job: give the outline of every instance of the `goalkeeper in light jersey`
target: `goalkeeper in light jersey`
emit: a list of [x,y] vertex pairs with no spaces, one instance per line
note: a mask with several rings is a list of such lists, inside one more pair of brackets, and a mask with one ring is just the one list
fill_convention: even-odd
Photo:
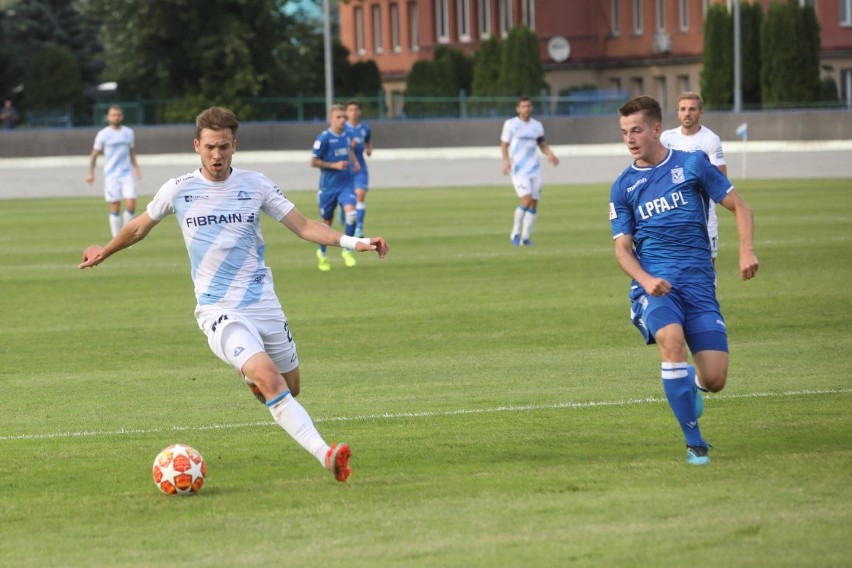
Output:
[[[708,444],[701,435],[698,422],[703,410],[701,391],[719,392],[726,384],[729,358],[726,327],[715,293],[715,271],[712,263],[707,228],[707,209],[711,199],[734,213],[739,237],[739,268],[742,279],[747,280],[756,276],[759,265],[753,250],[753,215],[750,208],[716,167],[711,164],[705,154],[667,149],[660,143],[662,112],[659,103],[651,97],[641,96],[627,102],[619,109],[622,137],[635,161],[614,181],[611,190],[609,214],[617,264],[631,279],[631,319],[647,343],[656,343],[660,352],[662,382],[666,397],[686,440],[688,464],[709,464]],[[694,356],[694,366],[688,363],[687,345]]]

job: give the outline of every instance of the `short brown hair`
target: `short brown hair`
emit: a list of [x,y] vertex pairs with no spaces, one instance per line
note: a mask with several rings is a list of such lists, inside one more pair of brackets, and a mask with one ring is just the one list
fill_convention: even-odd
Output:
[[201,132],[205,129],[209,129],[215,131],[219,131],[227,129],[231,130],[235,139],[239,123],[235,114],[229,109],[222,107],[210,107],[199,114],[196,119],[197,140],[201,138]]
[[641,113],[645,118],[657,123],[662,123],[662,112],[661,107],[658,101],[652,97],[645,95],[641,95],[627,101],[623,106],[619,108],[619,113],[623,118],[636,113]]
[[703,110],[703,100],[699,93],[691,91],[687,91],[680,94],[677,99],[678,107],[681,100],[695,100],[698,102],[698,106],[699,110]]
[[354,105],[360,109],[361,106],[358,100],[352,99],[348,101],[347,101],[345,105],[346,109],[347,108]]

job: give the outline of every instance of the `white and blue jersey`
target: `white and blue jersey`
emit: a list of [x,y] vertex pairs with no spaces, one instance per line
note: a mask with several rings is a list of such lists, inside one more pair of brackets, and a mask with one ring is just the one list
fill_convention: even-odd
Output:
[[715,282],[715,272],[711,261],[707,224],[709,200],[720,202],[733,188],[727,178],[712,164],[704,153],[669,150],[668,156],[654,167],[629,166],[614,182],[611,189],[610,218],[613,239],[632,234],[635,256],[645,271],[656,277],[664,278],[673,284],[688,282]]
[[130,154],[135,144],[135,136],[132,129],[123,125],[116,129],[108,126],[102,129],[96,134],[93,146],[95,150],[104,154],[104,177],[107,178],[132,176],[132,166]]
[[[339,135],[334,133],[331,129],[326,129],[317,136],[312,149],[312,157],[330,163],[350,160],[351,139],[345,129],[343,133]],[[352,163],[348,168],[340,170],[328,168],[321,168],[319,184],[319,190],[325,193],[340,193],[352,190]]]
[[266,176],[257,172],[233,168],[227,180],[218,183],[208,180],[197,170],[181,177],[169,180],[160,188],[147,208],[148,215],[157,222],[171,214],[175,215],[182,232],[190,260],[191,273],[197,300],[196,316],[208,309],[224,310],[235,309],[256,312],[282,309],[273,289],[272,271],[264,262],[265,246],[260,227],[260,213],[264,212],[279,222],[295,207]]
[[364,154],[366,144],[371,142],[371,127],[364,122],[354,125],[348,122],[344,125],[351,140],[353,152],[360,166],[359,171],[353,173],[353,184],[354,188],[369,189],[369,179],[366,161]]
[[540,173],[540,164],[538,154],[539,144],[544,141],[544,129],[540,122],[532,118],[524,121],[518,117],[505,120],[501,135],[501,142],[509,145],[508,151],[511,163],[513,176],[534,176]]

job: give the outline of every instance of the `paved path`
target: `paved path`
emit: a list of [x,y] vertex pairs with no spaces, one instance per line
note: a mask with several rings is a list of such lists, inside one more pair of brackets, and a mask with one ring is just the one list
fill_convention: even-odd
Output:
[[[371,188],[426,187],[459,187],[479,185],[510,185],[510,180],[502,175],[499,147],[478,148],[376,149],[369,163]],[[828,178],[852,178],[852,141],[811,142],[725,142],[729,175],[734,182],[745,179]],[[0,199],[21,198],[39,198],[101,195],[101,157],[94,186],[84,183],[89,156],[45,158],[0,158]],[[584,146],[568,145],[553,147],[562,164],[555,168],[543,162],[545,184],[609,183],[631,161],[622,143]],[[236,152],[233,163],[237,167],[262,171],[285,191],[316,190],[318,171],[309,167],[310,152]],[[139,195],[152,195],[165,181],[198,167],[199,159],[195,153],[138,156],[144,177],[139,183]]]

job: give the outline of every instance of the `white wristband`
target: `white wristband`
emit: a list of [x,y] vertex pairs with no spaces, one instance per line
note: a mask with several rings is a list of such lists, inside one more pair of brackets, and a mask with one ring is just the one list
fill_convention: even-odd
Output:
[[339,243],[342,248],[351,249],[355,249],[356,244],[359,242],[369,246],[371,241],[367,238],[357,238],[353,236],[341,235]]

